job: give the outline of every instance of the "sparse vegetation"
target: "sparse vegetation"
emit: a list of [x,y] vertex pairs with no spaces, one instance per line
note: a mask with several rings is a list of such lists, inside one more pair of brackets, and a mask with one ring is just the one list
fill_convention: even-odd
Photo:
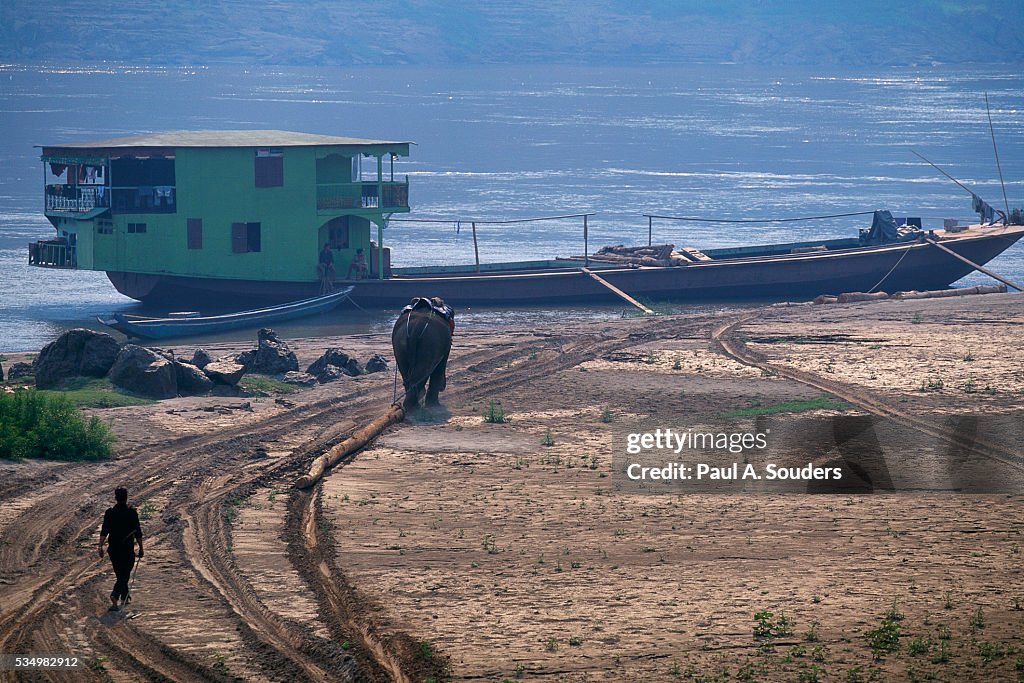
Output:
[[972,615],[969,622],[970,628],[973,630],[982,630],[985,626],[985,616],[982,607],[979,606]]
[[137,511],[141,521],[146,521],[152,518],[152,516],[156,513],[157,509],[155,505],[150,501],[146,500],[140,505]]
[[879,627],[866,632],[865,636],[867,640],[875,661],[880,661],[885,655],[899,650],[901,634],[899,620],[890,618],[888,615],[883,618]]
[[754,614],[755,625],[753,631],[753,635],[756,640],[769,641],[775,638],[792,635],[794,623],[782,612],[776,620],[773,612],[765,610]]
[[507,423],[511,420],[504,412],[501,402],[492,400],[489,404],[488,408],[484,415],[484,420],[486,423],[497,424],[503,424]]
[[115,438],[106,424],[97,417],[84,418],[69,399],[63,396],[29,389],[0,395],[0,459],[42,458],[64,460],[102,460],[110,457]]
[[296,393],[302,389],[295,385],[286,383],[266,375],[254,374],[243,376],[239,382],[239,386],[256,395],[285,394]]

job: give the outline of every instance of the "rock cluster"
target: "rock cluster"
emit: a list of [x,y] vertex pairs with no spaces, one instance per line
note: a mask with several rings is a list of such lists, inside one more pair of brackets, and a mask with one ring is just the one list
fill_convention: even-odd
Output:
[[156,399],[237,391],[236,386],[246,373],[253,372],[271,375],[286,383],[307,387],[348,377],[388,370],[388,360],[378,353],[369,359],[364,367],[356,358],[336,348],[329,349],[301,373],[296,355],[273,329],[265,328],[258,331],[256,348],[236,355],[214,358],[205,349],[196,349],[189,360],[176,359],[173,352],[129,343],[122,346],[110,335],[83,329],[70,330],[46,346],[32,364],[16,363],[9,369],[8,380],[34,375],[37,388],[55,387],[73,376],[108,377],[114,386],[145,397]]
[[272,329],[264,328],[258,331],[258,346],[255,351],[250,369],[255,372],[273,375],[283,374],[289,372],[298,371],[299,365],[296,356]]

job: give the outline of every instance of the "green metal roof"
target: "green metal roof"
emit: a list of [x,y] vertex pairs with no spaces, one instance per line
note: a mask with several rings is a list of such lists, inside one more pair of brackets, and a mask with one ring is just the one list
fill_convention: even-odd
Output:
[[333,136],[274,130],[203,130],[199,131],[173,131],[91,141],[65,143],[44,146],[48,148],[73,149],[93,149],[153,147],[280,147],[344,145],[355,146],[382,146],[415,144],[410,141],[392,141]]

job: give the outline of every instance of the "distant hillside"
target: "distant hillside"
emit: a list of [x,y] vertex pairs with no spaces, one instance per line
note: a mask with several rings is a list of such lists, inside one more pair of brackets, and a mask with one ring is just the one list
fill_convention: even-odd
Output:
[[734,62],[749,63],[865,66],[943,63],[1024,63],[1024,3],[1019,0],[657,0],[490,0],[486,2],[444,2],[440,0],[396,0],[389,2],[339,2],[335,0],[206,1],[202,0],[151,0],[143,4],[107,0],[1,0],[0,5],[0,59],[11,62],[92,63],[103,61],[158,64],[250,63],[292,65],[346,65],[540,63],[610,64]]

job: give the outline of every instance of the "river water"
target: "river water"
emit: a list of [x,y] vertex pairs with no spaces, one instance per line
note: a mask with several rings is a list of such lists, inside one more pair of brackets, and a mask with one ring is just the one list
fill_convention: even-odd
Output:
[[[45,270],[28,267],[26,243],[53,233],[42,212],[42,166],[36,146],[165,130],[259,128],[414,141],[410,157],[395,164],[396,176],[409,175],[412,217],[450,219],[442,224],[393,223],[384,236],[396,266],[473,262],[473,247],[465,221],[591,212],[590,246],[647,241],[646,213],[732,219],[809,216],[889,208],[896,216],[922,216],[926,227],[941,227],[943,217],[972,220],[969,195],[911,154],[916,149],[1000,208],[1003,204],[983,97],[988,93],[1010,206],[1024,205],[1024,74],[1005,68],[923,68],[848,72],[792,68],[754,69],[732,65],[688,67],[284,68],[112,66],[47,68],[0,64],[0,352],[37,349],[69,326],[98,327],[94,316],[115,311],[139,311],[139,304],[117,294],[102,273]],[[854,235],[870,218],[851,218],[767,226],[654,222],[654,240],[683,246],[712,247]],[[479,227],[481,261],[490,262],[582,253],[582,225],[576,220]],[[600,320],[621,315],[620,305],[593,308],[460,311],[460,325],[470,328],[574,319]],[[387,329],[394,311],[346,311],[279,327],[288,336],[351,333]],[[998,273],[1024,280],[1024,246],[1017,245],[990,265]],[[976,273],[958,285],[988,282]]]

